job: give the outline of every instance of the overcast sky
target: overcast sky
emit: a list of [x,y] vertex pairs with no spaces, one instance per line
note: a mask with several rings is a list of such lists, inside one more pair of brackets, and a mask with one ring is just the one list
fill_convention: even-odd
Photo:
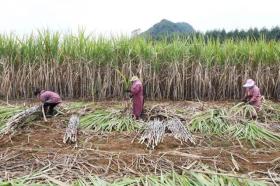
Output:
[[122,33],[126,34],[130,34],[132,30],[139,28],[144,31],[164,18],[174,22],[188,22],[197,30],[202,31],[225,28],[226,30],[241,29],[247,29],[253,27],[261,28],[265,27],[269,28],[280,25],[280,0],[268,0],[264,1],[256,0],[98,0],[5,0],[0,0],[1,5],[0,14],[0,33],[12,31],[19,34],[32,32],[32,30],[47,28],[64,32],[72,31],[74,32],[80,27],[84,27],[88,32],[107,34],[118,34]]

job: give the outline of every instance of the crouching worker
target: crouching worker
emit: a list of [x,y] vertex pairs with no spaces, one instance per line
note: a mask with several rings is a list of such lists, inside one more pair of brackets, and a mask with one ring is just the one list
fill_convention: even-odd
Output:
[[37,89],[34,91],[34,95],[38,97],[43,104],[45,114],[48,115],[53,116],[54,114],[54,109],[57,105],[61,103],[62,101],[61,97],[56,93],[51,91],[48,91]]
[[138,77],[137,76],[133,76],[130,80],[132,83],[131,89],[129,90],[130,94],[130,98],[131,97],[133,101],[132,114],[133,118],[137,119],[137,121],[140,117],[142,113],[144,104],[143,87],[142,83]]
[[245,96],[242,101],[246,103],[248,103],[254,107],[256,112],[254,113],[253,114],[253,119],[256,119],[257,117],[257,112],[259,112],[262,100],[262,96],[261,96],[259,88],[255,85],[255,81],[251,79],[248,79],[244,85],[242,86],[247,89],[246,90]]

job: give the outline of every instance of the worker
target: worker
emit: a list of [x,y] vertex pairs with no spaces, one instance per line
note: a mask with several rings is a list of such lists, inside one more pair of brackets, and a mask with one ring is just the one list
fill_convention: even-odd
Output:
[[38,97],[38,98],[43,104],[44,110],[47,116],[48,115],[53,116],[54,114],[54,109],[56,106],[62,102],[62,100],[61,98],[57,93],[50,91],[41,90],[37,88],[34,92],[34,95]]
[[142,113],[144,104],[143,87],[142,83],[138,77],[137,76],[133,76],[130,80],[132,83],[132,85],[130,91],[130,97],[131,97],[133,101],[132,116],[137,120],[139,119]]
[[260,95],[260,90],[256,85],[254,80],[250,79],[249,78],[243,86],[246,90],[245,96],[243,100],[243,102],[244,102],[248,103],[254,107],[256,112],[252,115],[253,119],[256,119],[257,115],[257,112],[259,112],[261,104],[262,98],[261,93]]

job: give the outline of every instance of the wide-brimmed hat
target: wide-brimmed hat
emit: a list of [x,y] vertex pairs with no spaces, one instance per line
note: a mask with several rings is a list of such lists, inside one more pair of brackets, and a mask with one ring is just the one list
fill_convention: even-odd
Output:
[[134,76],[129,80],[132,82],[140,79],[136,76]]
[[255,85],[255,81],[251,79],[247,79],[245,84],[242,86],[245,88],[253,87]]

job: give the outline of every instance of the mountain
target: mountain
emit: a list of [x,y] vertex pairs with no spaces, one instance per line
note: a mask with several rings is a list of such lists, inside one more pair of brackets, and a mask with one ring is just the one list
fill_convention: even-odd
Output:
[[177,35],[182,35],[189,34],[196,31],[194,29],[190,24],[183,22],[181,22],[175,23],[165,19],[163,19],[158,23],[154,25],[146,31],[142,33],[142,35],[149,36],[153,38],[157,39],[164,36],[167,37]]

